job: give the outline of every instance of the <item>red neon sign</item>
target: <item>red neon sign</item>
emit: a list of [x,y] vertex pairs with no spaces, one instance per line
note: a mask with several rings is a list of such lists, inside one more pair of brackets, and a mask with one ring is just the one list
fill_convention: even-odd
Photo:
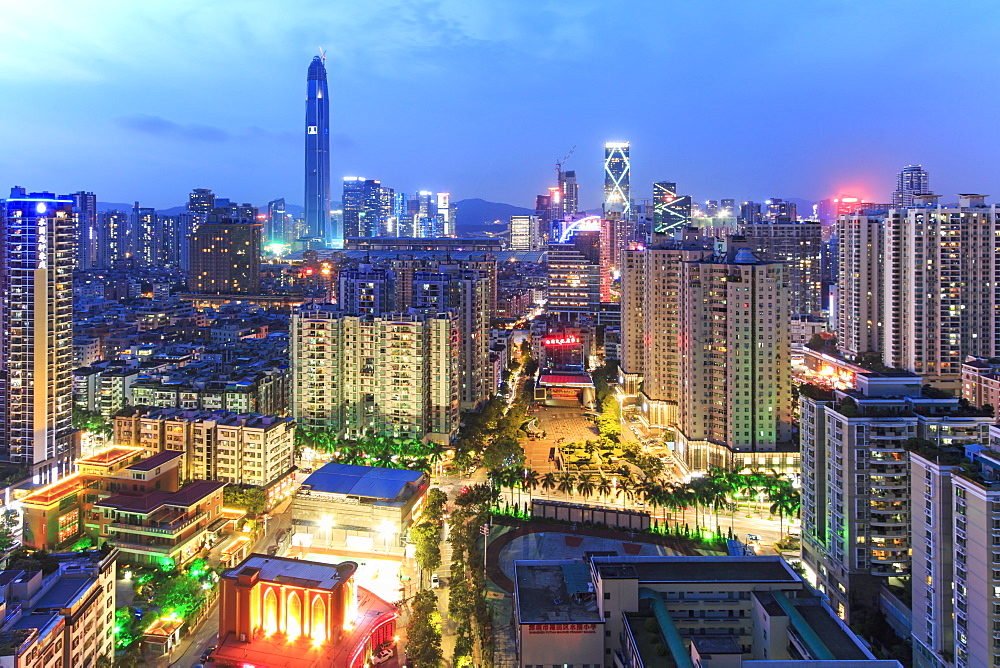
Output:
[[580,344],[580,339],[574,335],[565,335],[561,336],[558,335],[554,336],[547,336],[542,339],[542,344],[548,347],[561,347],[572,346]]

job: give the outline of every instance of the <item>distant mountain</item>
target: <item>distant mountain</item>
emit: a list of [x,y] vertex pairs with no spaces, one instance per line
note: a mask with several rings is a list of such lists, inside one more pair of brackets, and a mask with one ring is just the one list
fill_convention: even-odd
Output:
[[[502,203],[489,202],[479,198],[461,200],[456,202],[457,210],[456,227],[459,236],[490,231],[497,232],[501,230],[509,224],[509,218],[514,215],[534,215],[535,210]],[[495,221],[500,221],[499,226]]]

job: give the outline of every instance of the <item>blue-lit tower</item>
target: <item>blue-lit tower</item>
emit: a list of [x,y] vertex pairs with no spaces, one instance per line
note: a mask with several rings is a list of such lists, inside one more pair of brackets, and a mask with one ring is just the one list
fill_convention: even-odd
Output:
[[321,239],[325,243],[339,245],[343,238],[343,231],[331,229],[330,163],[329,148],[329,105],[327,85],[327,75],[324,63],[325,56],[315,56],[308,69],[305,134],[305,218],[309,237]]
[[74,230],[77,216],[72,197],[58,198],[50,193],[26,193],[24,188],[15,187],[3,205],[0,229],[0,397],[0,462],[19,464],[29,469],[36,483],[51,482],[71,473],[77,439],[72,426],[72,375]]

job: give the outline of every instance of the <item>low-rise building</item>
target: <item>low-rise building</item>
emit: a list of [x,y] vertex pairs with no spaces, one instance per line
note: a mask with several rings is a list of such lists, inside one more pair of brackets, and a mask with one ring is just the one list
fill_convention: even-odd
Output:
[[429,477],[423,472],[330,463],[311,474],[300,487],[292,504],[293,544],[320,547],[345,547],[351,550],[381,551],[400,557],[404,551],[404,539],[421,505],[429,484]]
[[966,400],[973,406],[978,407],[989,406],[995,409],[1000,407],[1000,358],[986,359],[969,356],[962,365],[962,398]]
[[[99,539],[110,543],[121,551],[123,562],[143,565],[181,565],[193,559],[206,544],[210,534],[217,534],[230,520],[222,515],[224,483],[199,480],[190,482],[178,491],[156,491],[140,496],[117,494],[96,502],[94,508],[99,526]],[[147,465],[148,472],[151,476],[156,470]]]
[[210,656],[214,666],[285,666],[289,668],[352,667],[365,665],[379,639],[393,636],[397,614],[394,607],[357,585],[354,578],[359,564],[349,561],[333,564],[252,554],[236,567],[224,572],[220,579],[219,645]]
[[877,661],[866,646],[780,557],[592,557],[588,560],[515,561],[514,586],[518,665],[540,667],[573,665],[589,668],[638,668],[660,666],[740,666],[744,660],[755,666],[786,666],[803,660],[811,666],[860,666],[899,668],[898,661]]

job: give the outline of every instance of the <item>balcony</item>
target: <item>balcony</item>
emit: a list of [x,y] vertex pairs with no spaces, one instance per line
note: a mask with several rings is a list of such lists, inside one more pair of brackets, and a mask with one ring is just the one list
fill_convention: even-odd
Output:
[[173,536],[202,519],[207,518],[207,513],[201,512],[187,519],[181,518],[168,522],[152,522],[147,525],[127,523],[123,522],[113,522],[109,524],[109,527],[114,530],[137,534],[144,534],[160,536],[168,535]]

